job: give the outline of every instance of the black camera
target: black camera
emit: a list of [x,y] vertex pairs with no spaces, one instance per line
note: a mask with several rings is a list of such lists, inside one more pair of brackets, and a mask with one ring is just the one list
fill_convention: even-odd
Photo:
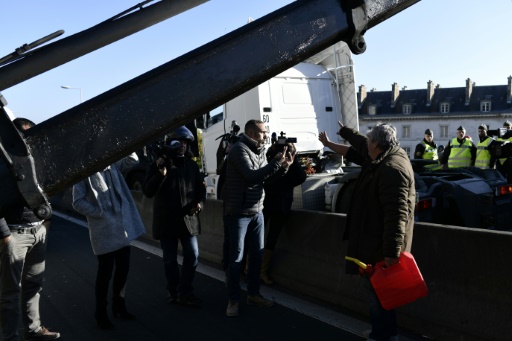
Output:
[[224,149],[226,149],[227,145],[236,143],[239,139],[240,138],[238,134],[240,130],[240,127],[234,119],[231,124],[231,128],[230,132],[222,135],[216,138],[216,140],[221,139],[221,143]]
[[148,146],[153,160],[155,161],[160,158],[169,159],[177,155],[179,148],[181,147],[181,143],[177,140],[174,140],[169,143],[161,142],[154,143]]
[[487,135],[492,136],[494,136],[500,138],[504,138],[504,139],[512,137],[512,130],[507,130],[507,128],[497,128],[499,129],[492,130],[488,130]]
[[272,145],[276,152],[283,152],[284,148],[284,147],[288,145],[288,143],[297,143],[297,138],[293,137],[291,137],[287,138],[285,133],[284,132],[280,132],[280,136],[278,138],[276,133],[274,132],[271,137]]
[[277,143],[277,145],[284,146],[288,144],[289,143],[297,143],[297,138],[293,137],[289,137],[289,138],[286,137],[286,133],[282,132],[280,132],[280,136],[278,138],[277,135],[274,131],[274,133],[272,133],[272,143]]

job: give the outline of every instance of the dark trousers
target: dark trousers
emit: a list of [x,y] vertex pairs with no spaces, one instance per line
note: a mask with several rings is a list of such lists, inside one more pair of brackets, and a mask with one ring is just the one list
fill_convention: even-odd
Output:
[[384,310],[372,285],[369,278],[365,278],[365,286],[368,292],[369,302],[369,310],[372,329],[368,339],[379,341],[391,341],[398,340],[397,319],[395,310]]
[[263,210],[264,217],[265,227],[268,228],[264,249],[268,250],[273,251],[283,227],[286,223],[289,217],[289,213],[285,213],[278,211],[267,211]]
[[130,262],[130,246],[126,246],[118,250],[97,256],[98,260],[98,266],[95,289],[96,301],[96,310],[105,309],[108,303],[107,299],[110,280],[113,274],[113,285],[112,289],[113,295],[113,300],[120,297],[124,298],[125,291]]
[[[181,233],[180,236],[163,238],[160,241],[163,253],[164,270],[167,281],[167,289],[171,297],[185,297],[193,294],[193,282],[198,264],[199,249],[197,236],[193,236],[188,233]],[[183,262],[181,272],[180,272],[177,259],[178,247],[178,241],[180,241],[182,246]]]

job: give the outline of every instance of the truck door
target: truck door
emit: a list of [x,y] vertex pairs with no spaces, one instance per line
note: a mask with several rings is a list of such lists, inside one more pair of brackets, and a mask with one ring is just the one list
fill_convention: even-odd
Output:
[[300,78],[274,78],[270,80],[270,90],[272,105],[272,111],[268,116],[270,131],[278,133],[285,132],[287,137],[297,137],[297,142],[296,146],[298,151],[302,152],[320,150],[324,148],[318,140],[318,136],[319,132],[325,130],[331,136],[335,136],[338,118],[336,114],[338,106],[335,105],[330,79]]

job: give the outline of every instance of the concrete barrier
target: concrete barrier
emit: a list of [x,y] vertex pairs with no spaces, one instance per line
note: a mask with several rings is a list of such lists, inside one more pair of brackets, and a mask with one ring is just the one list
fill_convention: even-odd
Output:
[[[508,320],[512,313],[512,276],[509,272],[510,262],[512,258],[512,233],[421,223],[416,223],[412,251],[429,288],[429,296],[397,309],[399,324],[402,328],[440,340],[507,340],[512,334],[512,324]],[[333,304],[356,313],[367,315],[366,293],[359,277],[344,274],[344,258],[346,248],[342,240],[346,215],[303,210],[294,210],[287,225],[283,230],[277,243],[270,273],[279,285],[301,295]],[[219,264],[222,258],[223,228],[222,221],[222,201],[208,200],[201,214],[202,234],[199,239],[200,257]],[[152,201],[133,191],[134,197],[147,228],[149,238],[151,234]]]

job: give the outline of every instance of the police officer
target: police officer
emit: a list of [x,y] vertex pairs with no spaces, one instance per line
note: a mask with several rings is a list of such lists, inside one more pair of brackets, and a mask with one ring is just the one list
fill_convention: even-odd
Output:
[[495,157],[491,154],[492,146],[496,141],[491,137],[487,135],[488,128],[485,124],[481,124],[478,128],[479,143],[477,145],[477,152],[475,162],[475,166],[479,168],[484,169],[494,168],[495,161],[496,161]]
[[431,129],[427,129],[424,134],[424,140],[416,146],[414,157],[415,159],[419,159],[438,160],[438,153],[437,144],[433,140],[433,132]]
[[[512,181],[512,162],[510,158],[500,158],[496,163],[496,167],[500,172],[509,182]],[[512,122],[508,120],[504,122],[503,127],[507,129],[508,130],[512,130]],[[508,141],[508,142],[512,143],[512,137],[508,137],[510,138],[498,138],[497,141],[504,142]]]
[[445,148],[441,162],[443,169],[450,168],[468,167],[473,165],[476,157],[476,153],[477,149],[472,140],[469,136],[466,136],[466,129],[462,126],[457,127],[457,137],[456,137],[449,141]]

